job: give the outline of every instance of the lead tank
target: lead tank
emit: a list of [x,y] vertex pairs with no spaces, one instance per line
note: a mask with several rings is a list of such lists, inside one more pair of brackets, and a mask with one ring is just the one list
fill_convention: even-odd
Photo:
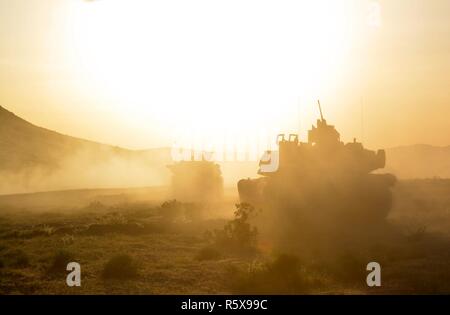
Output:
[[253,179],[243,179],[238,182],[238,189],[241,202],[249,203],[258,208],[280,211],[290,211],[305,220],[317,220],[321,223],[328,221],[334,224],[343,219],[358,222],[366,220],[372,221],[385,219],[391,207],[392,199],[391,187],[395,184],[396,178],[390,174],[379,174],[373,172],[385,167],[386,155],[384,150],[373,151],[365,149],[362,144],[356,141],[345,143],[341,141],[339,132],[324,119],[319,101],[320,118],[308,133],[308,143],[300,142],[297,134],[279,135],[277,142],[279,148],[278,152],[267,152],[264,159],[260,161],[259,178]]

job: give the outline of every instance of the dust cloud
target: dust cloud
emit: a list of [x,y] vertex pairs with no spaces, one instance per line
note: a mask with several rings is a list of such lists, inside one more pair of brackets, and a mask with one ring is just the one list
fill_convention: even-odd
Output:
[[59,161],[57,166],[40,165],[25,167],[18,169],[0,171],[0,194],[9,194],[28,193],[42,191],[47,191],[77,189],[110,188],[141,187],[168,185],[169,175],[164,165],[155,164],[144,156],[138,156],[128,157],[112,153],[99,156],[98,152],[86,149],[78,151]]

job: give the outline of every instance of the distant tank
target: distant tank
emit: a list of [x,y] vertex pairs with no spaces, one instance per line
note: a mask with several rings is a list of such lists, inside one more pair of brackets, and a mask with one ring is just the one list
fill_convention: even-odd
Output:
[[340,139],[340,133],[324,119],[319,101],[320,118],[308,133],[308,143],[301,143],[297,134],[279,135],[277,141],[279,148],[278,152],[267,152],[274,158],[278,158],[278,167],[274,170],[267,171],[267,164],[274,164],[273,160],[261,160],[258,173],[263,177],[252,179],[243,179],[238,182],[238,189],[241,202],[249,203],[259,208],[280,211],[288,210],[299,215],[306,220],[313,218],[318,219],[321,223],[328,221],[335,223],[342,219],[359,221],[364,220],[384,220],[391,208],[392,196],[390,188],[394,185],[396,180],[394,176],[389,174],[375,174],[371,172],[385,167],[386,157],[384,150],[372,151],[365,149],[361,143],[355,141],[345,144]]
[[171,183],[172,181],[172,191],[173,197],[182,202],[215,202],[220,201],[223,196],[223,179],[219,165],[213,162],[204,160],[198,161],[192,160],[190,161],[181,161],[168,166],[172,174]]

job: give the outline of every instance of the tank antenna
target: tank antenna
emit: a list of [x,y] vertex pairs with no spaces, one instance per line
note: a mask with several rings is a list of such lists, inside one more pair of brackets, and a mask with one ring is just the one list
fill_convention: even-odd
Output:
[[321,107],[320,100],[316,101],[318,102],[318,105],[321,117],[321,120],[324,121],[324,119]]
[[301,129],[301,111],[300,96],[298,96],[297,108],[298,112],[298,133],[300,137]]
[[364,142],[364,100],[362,96],[361,97],[360,101],[361,105],[361,141]]

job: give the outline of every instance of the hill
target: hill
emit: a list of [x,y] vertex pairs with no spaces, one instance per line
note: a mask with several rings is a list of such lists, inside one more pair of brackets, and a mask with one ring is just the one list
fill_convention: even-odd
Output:
[[0,106],[0,178],[0,194],[66,189],[150,186],[165,184],[169,178],[166,166],[170,161],[170,150],[166,148],[141,151],[135,151],[68,136],[63,134],[33,125]]

